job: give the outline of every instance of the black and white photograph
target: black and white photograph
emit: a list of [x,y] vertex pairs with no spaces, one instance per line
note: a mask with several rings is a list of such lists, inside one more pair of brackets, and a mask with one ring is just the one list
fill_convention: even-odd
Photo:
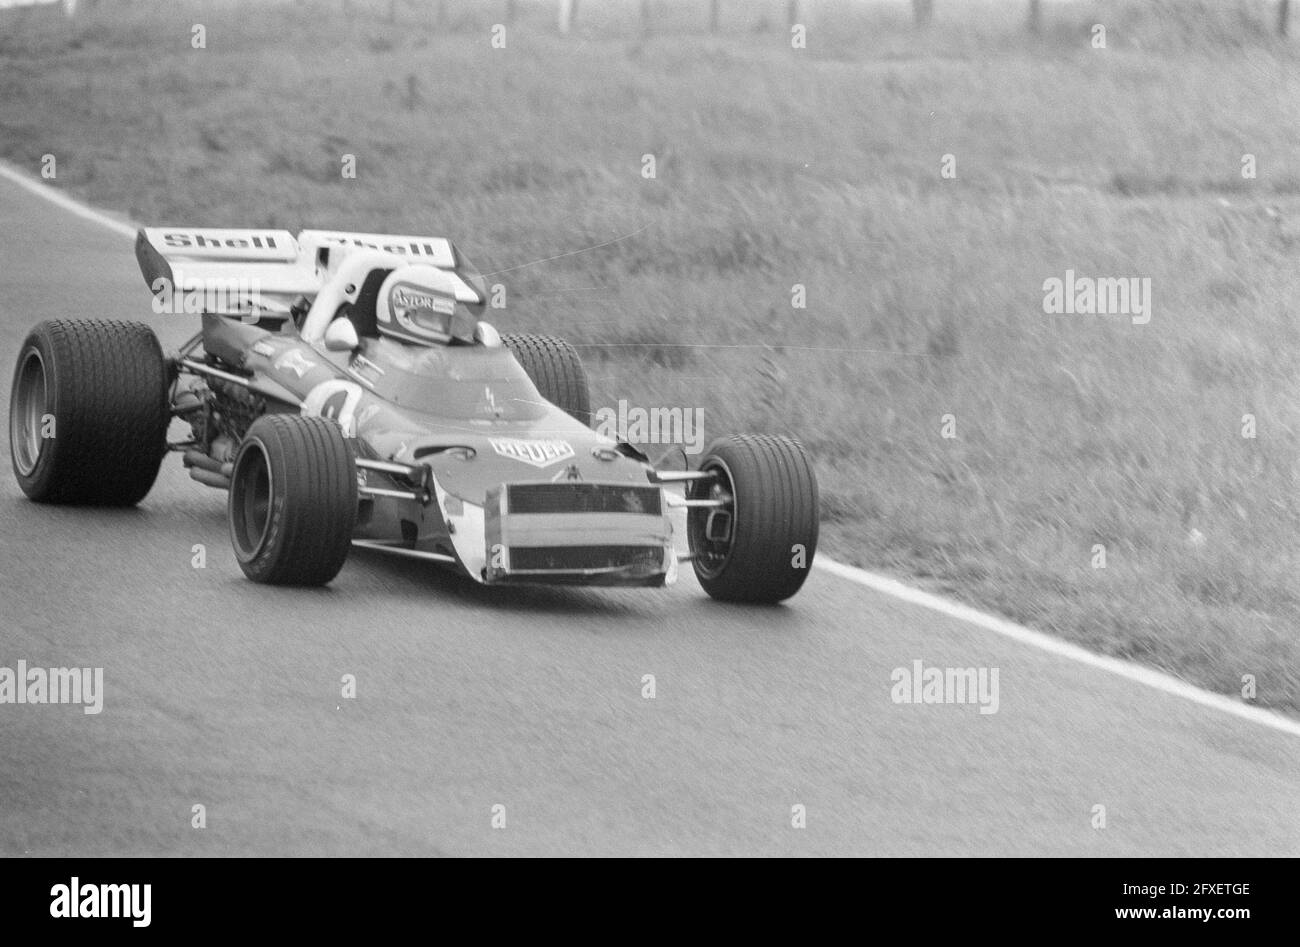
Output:
[[1252,925],[1251,862],[1300,856],[1300,7],[1289,0],[0,0],[0,345],[10,473],[0,473],[0,856],[55,871],[25,914],[147,928],[169,899],[143,883],[224,859],[329,859],[357,877],[402,859],[993,859],[980,873],[1044,871],[1022,860],[1107,861],[1107,884],[1065,897],[1116,927],[1177,919],[1238,936]]

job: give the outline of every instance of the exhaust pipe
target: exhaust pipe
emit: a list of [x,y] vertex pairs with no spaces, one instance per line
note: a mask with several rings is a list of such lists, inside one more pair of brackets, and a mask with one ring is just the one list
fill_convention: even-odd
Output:
[[[223,464],[208,455],[193,448],[188,448],[183,455],[183,464],[188,468],[198,468],[215,473],[223,473],[223,467],[234,469],[232,464]],[[230,469],[224,472],[229,476]]]
[[215,488],[229,490],[231,483],[230,477],[204,469],[195,467],[189,470],[191,478],[201,483]]
[[229,489],[233,470],[233,462],[222,463],[197,450],[190,448],[183,453],[183,465],[189,469],[191,478],[206,485],[221,489]]

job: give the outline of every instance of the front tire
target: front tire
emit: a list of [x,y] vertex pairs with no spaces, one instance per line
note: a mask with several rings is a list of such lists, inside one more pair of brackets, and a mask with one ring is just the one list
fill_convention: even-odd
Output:
[[589,385],[585,369],[577,352],[569,342],[554,337],[532,334],[507,334],[502,336],[502,340],[523,368],[544,398],[584,424],[590,426],[591,420]]
[[241,569],[253,581],[266,584],[314,586],[327,584],[337,576],[348,556],[358,511],[358,484],[352,449],[339,426],[331,419],[274,413],[257,419],[250,427],[237,452],[232,471],[227,513],[234,550]]
[[813,467],[801,444],[790,438],[766,435],[739,435],[717,440],[708,449],[699,469],[714,473],[713,479],[692,482],[688,498],[720,501],[718,507],[695,507],[688,510],[687,531],[693,567],[700,584],[711,597],[724,601],[772,604],[793,596],[804,583],[815,554],[819,531],[818,488]]
[[91,320],[47,320],[34,327],[20,349],[10,398],[10,450],[15,477],[24,493],[37,502],[132,507],[145,497],[155,481],[166,449],[166,437],[170,416],[168,402],[169,373],[159,342],[146,324]]

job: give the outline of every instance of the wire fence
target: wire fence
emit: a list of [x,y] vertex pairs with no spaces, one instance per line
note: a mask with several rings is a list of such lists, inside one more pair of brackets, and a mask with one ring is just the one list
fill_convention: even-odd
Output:
[[[454,10],[454,0],[381,0],[380,9],[386,8],[386,17],[394,23],[405,12],[424,9],[436,25],[447,25]],[[728,7],[734,9],[750,4],[753,0],[696,0],[699,10],[699,28],[717,34],[724,29]],[[0,0],[0,10],[37,7],[60,8],[70,18],[80,10],[97,7],[103,2],[127,4],[133,0]],[[583,9],[599,0],[544,0],[554,6],[555,23],[560,34],[570,33],[580,25]],[[630,9],[635,6],[641,30],[647,34],[655,31],[662,4],[656,0],[629,0],[624,4]],[[1030,34],[1040,34],[1044,29],[1046,17],[1044,0],[1007,0],[1007,4],[1018,2],[1024,5],[1024,27]],[[959,0],[896,0],[909,4],[915,27],[925,28],[934,21],[937,4],[955,3]],[[781,0],[786,25],[793,28],[798,25],[817,0]],[[1275,7],[1274,28],[1279,36],[1290,35],[1292,0],[1273,0]],[[480,0],[479,7],[497,5],[504,24],[512,24],[520,16],[521,0]],[[364,8],[377,7],[373,0],[280,0],[287,3],[334,2],[345,12],[359,12]],[[538,6],[543,0],[531,0],[530,6]]]
[[[724,8],[736,8],[752,3],[752,0],[697,0],[700,11],[700,26],[713,33],[721,32],[724,21]],[[578,24],[580,11],[584,4],[583,0],[553,0],[556,6],[557,26],[561,33],[571,32]],[[1024,23],[1027,31],[1034,34],[1041,33],[1045,24],[1044,0],[1007,0],[1008,3],[1018,2],[1024,5]],[[956,3],[960,0],[900,0],[909,3],[915,25],[923,29],[934,21],[936,3]],[[808,10],[817,4],[817,0],[783,0],[786,26],[793,27],[799,24]],[[439,22],[447,21],[451,0],[389,0],[390,14],[395,19],[399,5],[436,5]],[[636,0],[642,31],[653,33],[660,5],[656,0]],[[1276,30],[1282,36],[1288,35],[1292,0],[1273,0],[1276,4]],[[502,0],[503,22],[510,24],[519,14],[519,0]],[[345,7],[353,0],[339,0]]]

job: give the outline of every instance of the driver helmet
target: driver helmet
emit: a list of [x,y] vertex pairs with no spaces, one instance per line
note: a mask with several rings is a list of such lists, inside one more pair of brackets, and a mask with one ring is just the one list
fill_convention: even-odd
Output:
[[403,342],[427,345],[473,342],[476,322],[456,299],[456,285],[452,276],[444,271],[426,264],[407,264],[396,268],[386,277],[380,289],[376,305],[377,326],[380,333]]

